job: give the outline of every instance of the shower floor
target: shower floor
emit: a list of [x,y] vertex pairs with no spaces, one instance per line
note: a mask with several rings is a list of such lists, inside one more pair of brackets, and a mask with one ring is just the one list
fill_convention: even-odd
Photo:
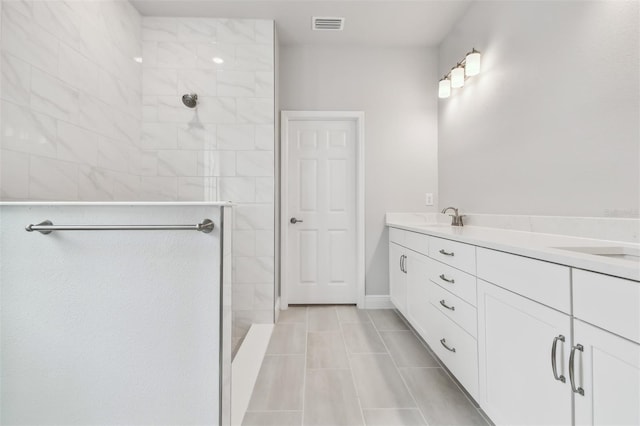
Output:
[[245,426],[330,425],[478,425],[487,426],[487,422],[482,414],[442,367],[430,351],[399,316],[392,310],[359,310],[352,306],[312,306],[308,307],[293,307],[281,312],[279,320],[275,327],[243,422]]

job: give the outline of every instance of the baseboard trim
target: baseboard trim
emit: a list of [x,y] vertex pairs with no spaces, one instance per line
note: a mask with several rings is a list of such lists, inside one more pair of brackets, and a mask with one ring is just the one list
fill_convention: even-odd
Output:
[[238,426],[242,424],[243,418],[248,407],[251,397],[269,342],[274,326],[273,324],[253,324],[249,330],[238,351],[232,363],[232,381],[231,426]]
[[391,301],[389,295],[365,295],[365,309],[393,309],[394,307]]

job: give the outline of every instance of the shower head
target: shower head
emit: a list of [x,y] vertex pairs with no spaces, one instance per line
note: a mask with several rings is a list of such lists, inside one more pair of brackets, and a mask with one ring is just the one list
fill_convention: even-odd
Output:
[[188,93],[190,94],[185,94],[182,96],[182,100],[183,104],[189,108],[195,108],[197,104],[198,97],[197,94],[193,93]]

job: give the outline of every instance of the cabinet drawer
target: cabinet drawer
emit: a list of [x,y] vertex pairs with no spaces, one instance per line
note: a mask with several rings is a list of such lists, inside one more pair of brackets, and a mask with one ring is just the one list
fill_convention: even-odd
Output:
[[429,247],[429,256],[434,259],[475,275],[476,269],[475,246],[434,237],[431,237]]
[[407,231],[405,235],[405,241],[404,245],[408,248],[421,254],[428,255],[429,239],[427,235],[414,232]]
[[427,235],[395,228],[389,228],[389,240],[404,247],[425,255],[428,255],[429,238]]
[[[444,315],[439,312],[432,307],[433,314],[432,316],[435,322],[433,335],[435,341],[431,346],[440,359],[455,376],[458,381],[462,384],[473,398],[478,400],[478,377],[477,344],[476,340],[456,324]],[[445,344],[449,349],[445,348]]]
[[400,245],[404,245],[405,236],[407,232],[401,229],[389,227],[389,241]]
[[477,337],[477,315],[476,308],[436,284],[431,282],[428,294],[429,294],[430,303],[439,311],[452,320],[458,325],[474,337]]
[[472,305],[476,307],[476,277],[437,261],[431,260],[429,267],[429,276],[430,280],[456,295]]
[[569,267],[532,259],[525,257],[482,248],[477,248],[477,274],[479,278],[553,308],[565,313],[571,313],[570,272]]
[[636,342],[640,343],[640,282],[609,276],[597,273],[573,269],[573,286],[574,316],[584,321]]

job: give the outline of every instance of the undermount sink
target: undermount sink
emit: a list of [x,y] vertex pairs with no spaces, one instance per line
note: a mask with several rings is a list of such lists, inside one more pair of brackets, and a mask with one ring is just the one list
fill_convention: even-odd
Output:
[[631,261],[640,262],[640,249],[636,249],[627,247],[613,246],[607,247],[553,247],[558,249],[599,256]]

